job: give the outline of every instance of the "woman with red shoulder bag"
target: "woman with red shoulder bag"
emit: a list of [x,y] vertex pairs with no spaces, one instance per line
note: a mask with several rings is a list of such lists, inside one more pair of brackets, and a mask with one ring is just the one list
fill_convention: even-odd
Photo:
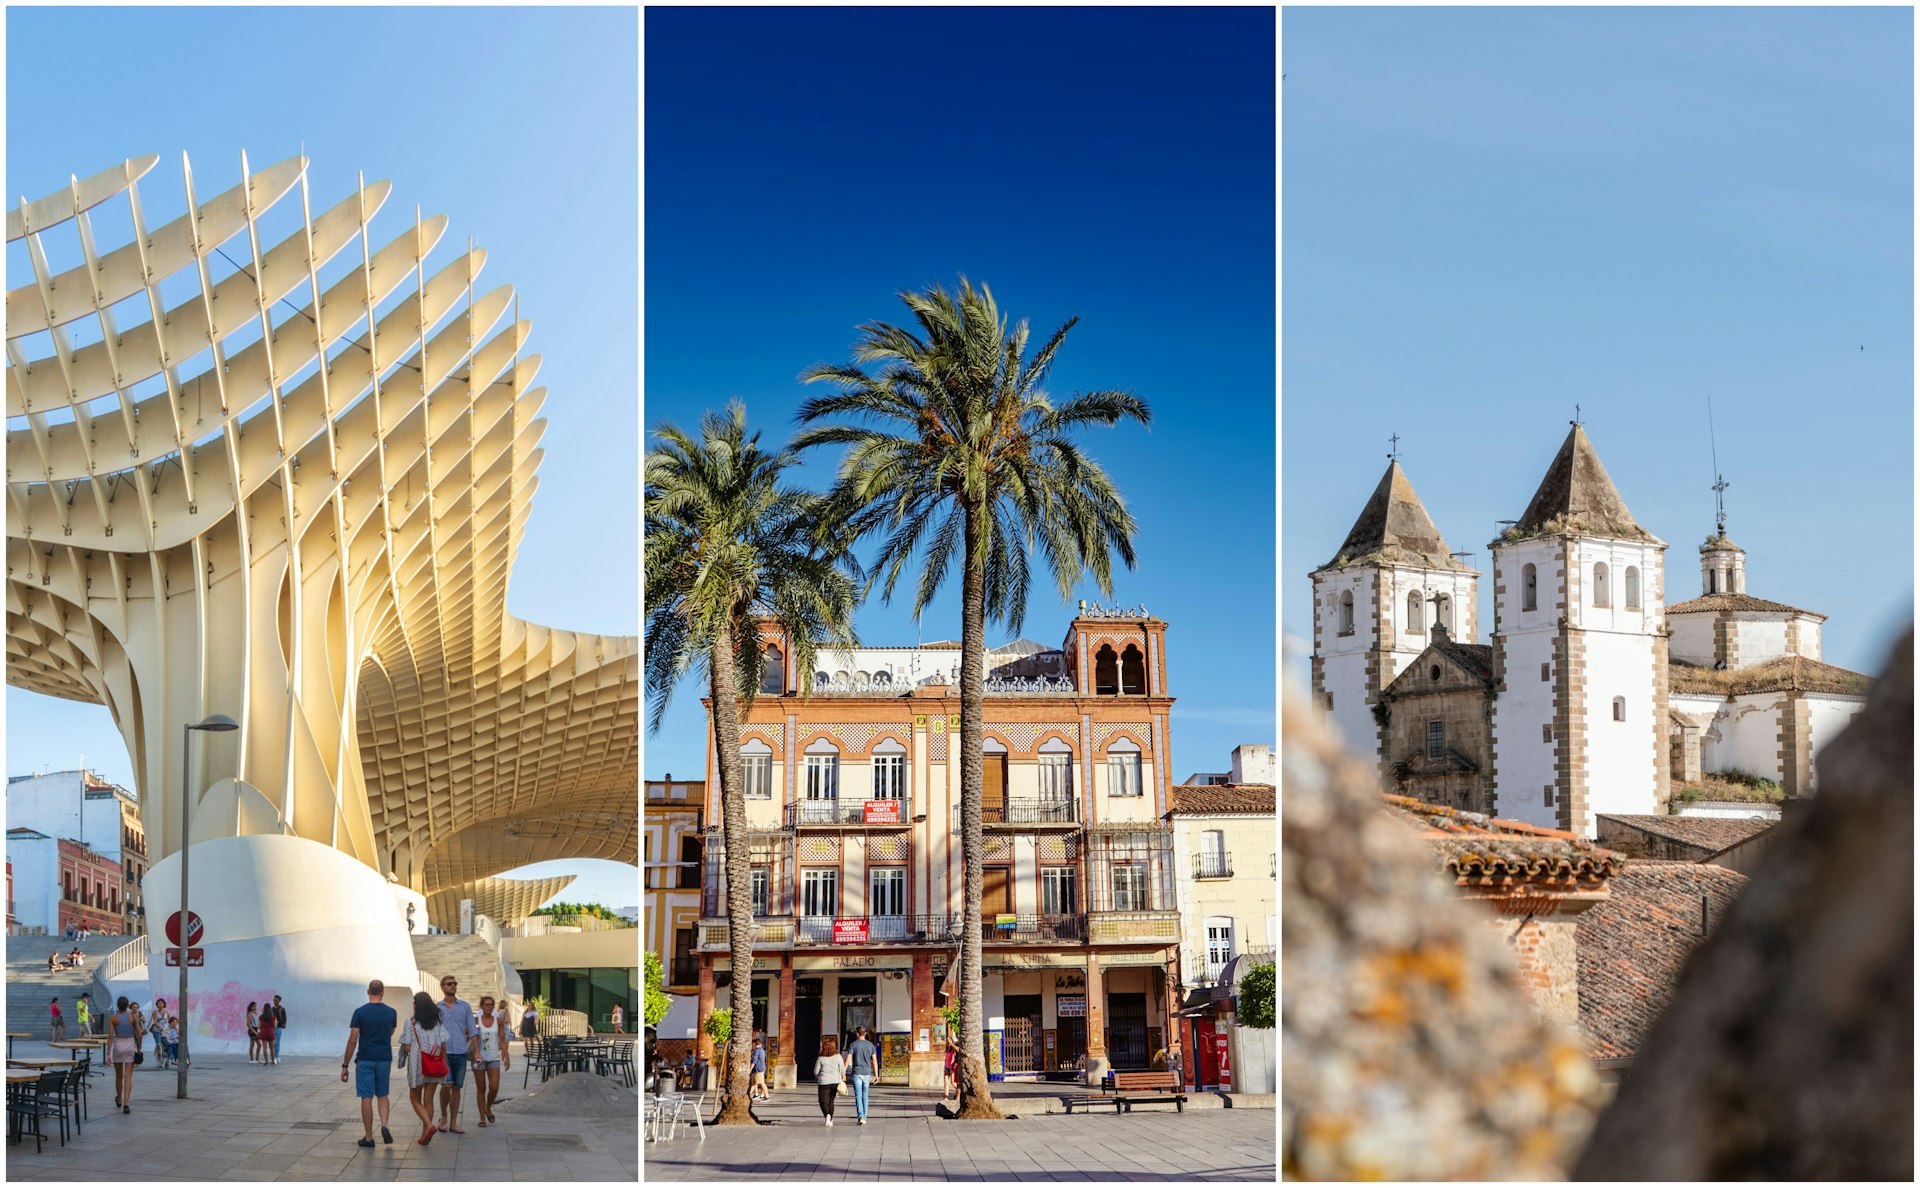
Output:
[[441,1021],[440,1009],[431,996],[422,990],[414,996],[413,1013],[401,1031],[400,1059],[408,1071],[409,1101],[424,1127],[417,1143],[423,1146],[428,1144],[435,1133],[433,1106],[436,1093],[449,1074],[446,1056],[448,1035]]

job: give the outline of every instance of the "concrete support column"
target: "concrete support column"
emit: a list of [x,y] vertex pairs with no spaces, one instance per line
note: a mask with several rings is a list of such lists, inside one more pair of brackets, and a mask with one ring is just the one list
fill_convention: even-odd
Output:
[[714,1044],[706,1033],[705,1026],[715,1007],[715,980],[711,957],[703,956],[700,963],[697,999],[696,1042],[696,1056],[704,1064],[711,1064],[714,1058]]
[[[941,1087],[944,1074],[944,1044],[933,1041],[934,1029],[941,1019],[934,1002],[934,981],[931,951],[922,950],[914,953],[910,983],[913,1034],[910,1038],[909,1086],[919,1088]],[[924,1032],[928,1037],[928,1052],[917,1051],[918,1038]]]
[[798,1084],[794,1051],[795,1041],[796,983],[791,954],[783,957],[778,983],[778,997],[777,1014],[779,1030],[779,1050],[770,1069],[770,1084],[776,1088],[793,1088]]
[[1105,1030],[1106,1009],[1104,980],[1097,951],[1090,950],[1087,957],[1086,988],[1086,1084],[1093,1085],[1103,1081],[1111,1067],[1107,1054]]

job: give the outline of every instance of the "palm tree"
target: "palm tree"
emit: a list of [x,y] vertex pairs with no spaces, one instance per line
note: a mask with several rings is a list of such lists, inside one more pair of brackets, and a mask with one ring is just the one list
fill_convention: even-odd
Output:
[[983,1062],[982,922],[983,862],[983,738],[985,627],[989,618],[1020,631],[1029,583],[1029,554],[1037,545],[1065,599],[1086,575],[1110,594],[1112,552],[1132,568],[1134,521],[1109,476],[1072,441],[1071,431],[1085,425],[1112,426],[1125,417],[1148,424],[1148,405],[1126,391],[1095,391],[1054,404],[1040,388],[1067,333],[1079,319],[1068,320],[1029,361],[1027,322],[1009,328],[989,290],[962,280],[957,296],[940,287],[900,295],[918,323],[918,331],[879,322],[863,325],[849,365],[818,365],[802,374],[803,381],[833,383],[839,392],[808,401],[799,413],[802,423],[848,418],[800,431],[793,448],[838,444],[848,447],[829,498],[843,540],[885,533],[868,579],[890,600],[911,559],[922,558],[912,609],[919,617],[943,584],[958,545],[962,585],[961,764],[964,911],[960,977],[959,1117],[998,1118]]
[[[755,933],[739,723],[760,689],[766,657],[758,641],[761,622],[775,619],[783,628],[803,686],[810,689],[817,642],[853,645],[852,617],[858,571],[847,552],[817,532],[821,497],[782,484],[783,473],[799,461],[790,449],[767,453],[747,433],[745,407],[735,400],[725,414],[707,412],[697,441],[670,424],[659,427],[645,461],[645,669],[651,703],[649,733],[657,733],[676,684],[690,673],[706,679],[720,780],[735,1018],[747,1021]],[[748,1100],[750,1022],[733,1028],[718,1124],[753,1123]]]

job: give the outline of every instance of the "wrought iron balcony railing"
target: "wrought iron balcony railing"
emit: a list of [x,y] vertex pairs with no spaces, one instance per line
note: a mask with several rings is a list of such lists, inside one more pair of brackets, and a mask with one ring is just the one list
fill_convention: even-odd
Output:
[[912,797],[862,797],[840,796],[827,799],[800,799],[787,808],[787,822],[789,826],[872,826],[905,827],[913,821]]
[[1171,908],[1161,909],[1098,911],[1090,913],[1088,920],[1089,938],[1093,943],[1178,942],[1181,936],[1178,912]]
[[1230,854],[1201,854],[1195,858],[1194,879],[1223,879],[1233,877],[1233,869]]
[[[957,944],[962,940],[963,920],[957,913],[889,916],[798,916],[794,943],[802,945]],[[1085,942],[1087,931],[1084,917],[1068,914],[988,914],[982,921],[983,942],[992,944],[1021,943],[1048,944]]]
[[[1078,798],[1072,797],[1063,798],[1046,797],[1011,797],[999,802],[982,804],[982,821],[984,826],[1075,826],[1080,822]],[[962,826],[961,806],[956,804],[953,809],[953,830],[958,833]]]

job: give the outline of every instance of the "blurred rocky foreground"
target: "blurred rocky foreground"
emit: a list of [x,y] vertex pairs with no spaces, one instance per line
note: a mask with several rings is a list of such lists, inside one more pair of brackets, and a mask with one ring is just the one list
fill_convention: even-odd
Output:
[[1896,647],[1863,715],[1821,754],[1817,797],[1792,807],[1747,889],[1686,969],[1672,1003],[1596,1126],[1601,1091],[1578,1036],[1542,1020],[1515,979],[1513,958],[1477,907],[1460,901],[1413,830],[1384,812],[1373,771],[1348,757],[1305,704],[1288,706],[1283,754],[1282,1167],[1286,1179],[1825,1179],[1913,1181],[1913,674],[1911,633]]

